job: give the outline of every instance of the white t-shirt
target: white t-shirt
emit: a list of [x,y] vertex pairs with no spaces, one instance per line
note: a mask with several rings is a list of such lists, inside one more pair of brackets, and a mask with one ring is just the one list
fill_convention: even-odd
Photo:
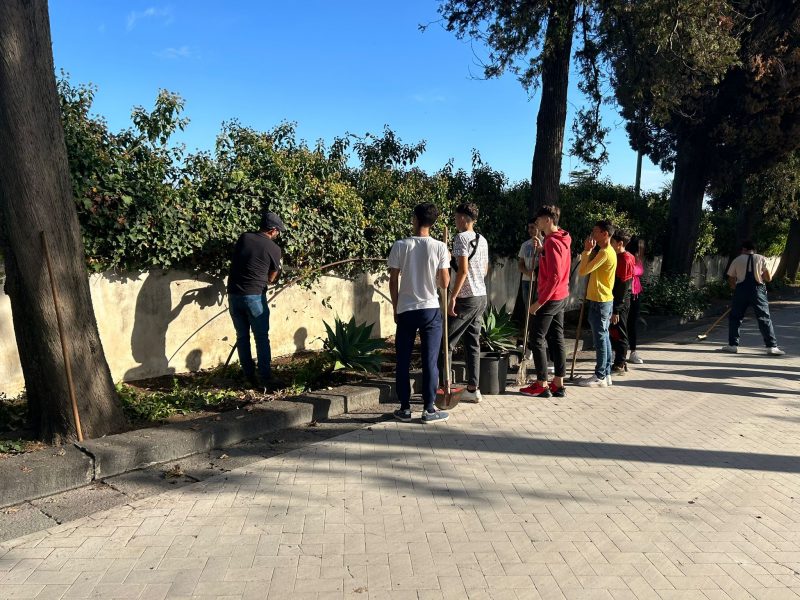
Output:
[[[741,254],[732,261],[727,273],[728,277],[735,277],[737,284],[744,281],[747,268],[748,260],[751,255],[747,254]],[[760,284],[764,283],[761,275],[766,269],[766,260],[764,256],[757,254],[753,254],[753,272],[756,282]]]
[[[528,238],[521,246],[518,254],[518,258],[523,259],[526,271],[531,271],[535,268],[538,257],[534,252],[533,240]],[[530,281],[531,277],[524,273],[522,275],[522,281]]]
[[399,292],[397,310],[398,314],[413,310],[439,308],[436,278],[438,270],[449,268],[448,251],[446,245],[442,242],[429,237],[422,237],[412,236],[395,242],[389,254],[388,263],[389,268],[400,270]]
[[[481,236],[472,259],[468,261],[467,277],[457,297],[460,298],[485,296],[487,293],[484,279],[488,269],[488,244],[484,236]],[[456,234],[453,243],[453,257],[469,256],[473,249],[473,244],[477,234],[473,231],[467,231]]]

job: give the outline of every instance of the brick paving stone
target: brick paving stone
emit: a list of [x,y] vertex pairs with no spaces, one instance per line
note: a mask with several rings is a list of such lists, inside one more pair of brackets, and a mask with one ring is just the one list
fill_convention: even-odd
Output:
[[425,426],[388,421],[297,449],[205,480],[0,544],[0,598],[316,598],[404,599],[531,598],[681,599],[800,598],[800,340],[791,332],[800,330],[800,303],[791,303],[772,312],[786,356],[775,360],[762,353],[753,321],[746,321],[742,352],[735,356],[715,353],[725,334],[719,329],[709,342],[684,347],[667,340],[641,347],[646,364],[633,367],[610,388],[595,390],[569,387],[567,399],[532,400],[510,395],[486,397],[479,405],[458,406],[447,424]]

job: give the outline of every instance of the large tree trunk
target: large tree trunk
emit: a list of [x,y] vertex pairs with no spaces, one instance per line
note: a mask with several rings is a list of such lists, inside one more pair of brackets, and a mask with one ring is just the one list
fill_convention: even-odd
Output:
[[678,144],[675,172],[670,198],[669,227],[662,271],[671,274],[690,274],[691,272],[702,213],[703,198],[708,181],[702,148],[689,141],[684,141]]
[[532,165],[531,188],[532,194],[529,203],[529,218],[539,205],[558,204],[565,125],[567,110],[567,98],[572,41],[575,23],[576,0],[554,0],[551,4],[548,19],[542,63],[542,95],[537,118],[537,128],[535,148]]
[[93,438],[118,430],[124,425],[124,418],[100,341],[92,304],[80,231],[69,178],[68,164],[55,82],[48,12],[46,0],[1,0],[0,5],[0,209],[6,276],[6,292],[10,297],[17,344],[26,385],[31,423],[42,439],[57,442],[75,439],[76,435],[48,273],[42,250],[41,231],[46,237],[52,262],[84,435]]
[[800,265],[800,217],[796,217],[791,219],[786,243],[782,253],[778,267],[774,275],[775,280],[786,278],[791,282],[796,282]]

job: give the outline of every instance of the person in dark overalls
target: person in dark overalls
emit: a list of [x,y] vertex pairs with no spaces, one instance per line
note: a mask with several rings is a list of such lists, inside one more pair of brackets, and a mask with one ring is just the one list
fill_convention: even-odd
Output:
[[752,305],[760,331],[769,355],[782,355],[786,353],[778,348],[769,310],[766,285],[771,279],[765,257],[755,253],[755,246],[750,240],[742,243],[740,256],[733,260],[727,272],[729,284],[734,293],[729,318],[729,343],[721,349],[726,352],[738,353],[741,323],[748,307]]

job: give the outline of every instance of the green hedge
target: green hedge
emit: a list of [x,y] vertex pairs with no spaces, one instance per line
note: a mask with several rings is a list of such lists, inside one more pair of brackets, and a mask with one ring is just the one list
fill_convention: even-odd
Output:
[[[285,122],[266,132],[257,131],[234,121],[224,124],[212,152],[189,153],[171,140],[174,133],[187,125],[180,96],[161,90],[151,111],[138,107],[133,110],[131,128],[112,133],[103,119],[91,114],[94,87],[73,84],[63,75],[58,82],[73,184],[90,270],[132,271],[153,268],[181,268],[224,274],[232,245],[241,232],[255,227],[261,210],[268,208],[280,214],[289,229],[281,241],[290,267],[307,271],[336,260],[386,256],[394,240],[409,234],[411,207],[422,201],[434,202],[448,216],[459,202],[472,201],[480,206],[479,228],[488,239],[494,256],[515,256],[526,235],[527,202],[531,195],[529,183],[510,184],[505,175],[482,163],[476,152],[471,171],[455,170],[450,163],[431,175],[413,166],[425,148],[424,143],[404,144],[388,127],[380,135],[342,136],[328,146],[319,143],[312,147],[297,137],[294,125]],[[595,220],[606,217],[653,242],[649,250],[659,252],[666,221],[667,199],[664,192],[635,197],[632,188],[584,180],[561,186],[562,225],[572,233],[576,253]],[[443,219],[434,233],[440,236],[441,224],[453,219]]]

